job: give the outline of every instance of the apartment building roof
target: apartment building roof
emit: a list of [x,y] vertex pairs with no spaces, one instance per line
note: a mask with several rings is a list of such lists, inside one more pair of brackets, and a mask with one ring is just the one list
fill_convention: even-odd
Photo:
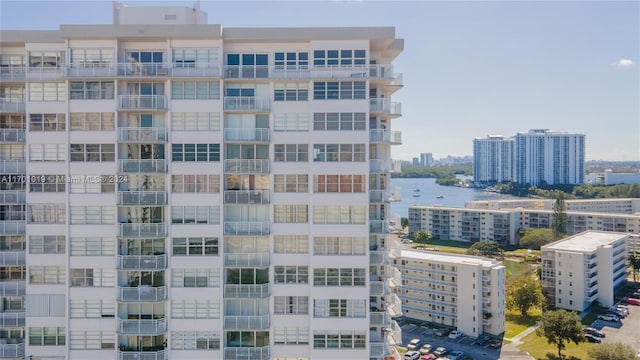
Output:
[[557,241],[542,247],[542,250],[549,250],[547,249],[565,251],[588,252],[594,252],[597,248],[611,244],[628,236],[630,234],[612,232],[590,231],[586,231],[579,234],[574,235],[568,238]]
[[415,259],[439,262],[474,265],[491,266],[502,265],[500,262],[492,259],[475,256],[443,253],[439,253],[426,251],[401,250],[401,258],[411,258]]

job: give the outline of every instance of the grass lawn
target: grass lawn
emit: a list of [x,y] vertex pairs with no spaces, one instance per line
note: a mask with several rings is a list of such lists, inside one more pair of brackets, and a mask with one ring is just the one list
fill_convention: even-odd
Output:
[[529,311],[529,316],[525,318],[521,317],[519,311],[507,310],[505,314],[505,329],[504,338],[512,338],[519,334],[525,330],[529,327],[532,326],[541,319],[541,311],[537,309]]
[[412,246],[420,246],[428,248],[438,248],[442,252],[452,253],[459,254],[466,254],[467,249],[473,244],[468,242],[445,240],[429,239],[426,243],[422,243],[414,242]]
[[[542,337],[539,337],[534,333],[528,335],[522,339],[522,344],[518,346],[519,349],[527,352],[536,359],[545,359],[546,353],[550,352],[557,355],[557,348],[552,344],[547,343],[546,339]],[[566,357],[573,356],[579,359],[589,359],[588,350],[597,345],[592,343],[585,342],[578,345],[572,343],[568,344],[563,351],[563,355]]]

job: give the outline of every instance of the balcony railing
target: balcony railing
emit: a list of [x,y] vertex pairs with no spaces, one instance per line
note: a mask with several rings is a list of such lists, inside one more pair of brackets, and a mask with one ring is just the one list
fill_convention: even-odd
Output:
[[267,235],[270,233],[269,222],[267,221],[224,221],[224,235]]
[[0,251],[0,266],[17,266],[25,264],[25,251]]
[[119,168],[119,172],[124,173],[167,173],[167,163],[165,159],[139,159],[135,160],[125,159],[119,159],[118,162]]
[[379,203],[386,203],[390,202],[390,195],[388,191],[386,190],[369,190],[369,200],[370,202]]
[[[25,203],[26,193],[25,191],[15,190],[0,190],[0,203],[9,204],[21,204]],[[21,175],[18,177],[22,177]]]
[[160,350],[158,351],[118,351],[118,360],[167,360],[167,354],[165,350]]
[[387,220],[369,220],[369,232],[372,233],[384,234],[389,233],[389,224]]
[[166,192],[162,191],[119,191],[118,194],[118,205],[165,205],[167,202],[167,196]]
[[128,302],[155,302],[162,301],[166,300],[167,294],[165,286],[155,287],[147,286],[143,286],[131,287],[119,287],[118,292],[119,290],[118,299],[119,301]]
[[370,344],[370,358],[372,358],[379,359],[391,354],[391,350],[389,344],[386,342],[373,342],[371,343]]
[[118,109],[123,110],[165,110],[167,106],[166,103],[166,99],[164,95],[118,95]]
[[25,232],[25,221],[23,220],[21,221],[0,221],[0,234],[24,234]]
[[25,173],[25,160],[0,160],[0,173],[5,174],[21,174]]
[[394,145],[398,145],[402,144],[401,137],[401,131],[394,131],[382,129],[370,129],[370,142],[379,143],[385,143]]
[[114,64],[110,63],[73,63],[68,65],[66,72],[66,77],[87,77],[91,78],[98,77],[114,77],[116,74],[116,68]]
[[124,127],[118,129],[118,141],[127,142],[166,142],[168,138],[167,135],[167,128],[149,127]]
[[65,71],[65,67],[61,66],[55,66],[49,67],[40,66],[36,67],[27,67],[26,78],[28,80],[52,80],[59,79],[63,77]]
[[248,96],[225,96],[223,105],[224,111],[236,111],[259,112],[268,112],[270,108],[270,102],[268,98],[259,98]]
[[0,327],[20,327],[25,326],[25,311],[20,311],[18,312],[4,312],[0,313]]
[[191,64],[176,64],[172,64],[171,72],[170,76],[175,77],[220,77],[220,67],[215,65],[205,64],[194,64],[192,67]]
[[402,111],[401,110],[401,103],[397,102],[392,102],[388,99],[380,98],[370,98],[370,112],[375,113],[383,113],[395,116],[401,116]]
[[[23,358],[25,354],[25,343],[20,343],[12,344],[6,343],[4,344],[0,344],[0,358]],[[15,340],[13,339],[5,339],[8,340]]]
[[152,269],[163,269],[167,267],[167,259],[166,255],[118,255],[118,269],[128,269],[139,270]]
[[269,266],[270,262],[270,257],[268,252],[263,252],[259,253],[228,253],[224,254],[224,265],[228,267],[262,267]]
[[391,318],[387,312],[381,311],[383,312],[371,312],[370,315],[370,326],[374,326],[378,327],[382,326],[387,327],[391,325]]
[[166,332],[167,328],[165,319],[145,319],[141,320],[137,319],[118,319],[118,331],[122,334],[156,334]]
[[166,237],[167,229],[165,223],[120,223],[118,236],[123,237],[137,237],[146,238],[150,237],[154,238],[161,237]]
[[25,280],[15,280],[13,281],[4,281],[0,282],[0,296],[23,296],[25,293]]
[[4,98],[0,98],[0,112],[21,113],[25,112],[25,100],[23,99]]
[[238,141],[261,142],[269,142],[270,136],[270,128],[224,128],[224,141]]
[[268,159],[224,159],[224,169],[226,172],[243,173],[270,173],[270,163]]
[[345,65],[315,66],[310,67],[306,66],[291,67],[283,66],[277,66],[270,69],[270,77],[276,79],[394,79],[395,75],[393,71],[392,65],[384,64],[378,65]]
[[270,354],[269,345],[264,347],[224,347],[224,360],[270,360]]
[[170,64],[166,63],[156,63],[134,62],[128,62],[124,63],[117,63],[117,75],[124,77],[168,77],[170,74]]
[[230,298],[264,298],[270,296],[270,283],[264,284],[224,284],[224,296]]
[[240,66],[238,65],[225,65],[224,68],[224,77],[234,79],[232,78],[243,79],[252,79],[263,78],[265,79],[269,77],[269,67],[266,65]]
[[370,265],[384,265],[389,264],[389,260],[388,253],[387,251],[370,251]]
[[0,129],[0,142],[11,142],[24,143],[25,141],[25,130],[23,129]]
[[269,190],[224,190],[224,204],[269,204]]
[[7,67],[0,67],[0,80],[5,81],[21,81],[25,80],[26,76],[26,66],[9,66]]
[[374,160],[370,160],[370,173],[386,173],[391,171],[392,167],[392,163],[391,159],[372,159]]
[[252,316],[234,316],[224,315],[224,330],[259,330],[268,329],[270,325],[270,318],[268,313],[264,315]]
[[370,284],[370,296],[376,296],[387,295],[391,294],[389,287],[386,281],[371,281]]

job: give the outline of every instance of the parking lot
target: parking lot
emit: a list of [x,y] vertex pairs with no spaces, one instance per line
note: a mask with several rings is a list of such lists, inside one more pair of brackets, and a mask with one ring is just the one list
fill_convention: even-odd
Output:
[[629,311],[629,315],[618,323],[599,320],[597,320],[592,323],[592,327],[603,331],[607,335],[603,340],[604,343],[620,342],[631,345],[638,352],[640,352],[640,336],[638,336],[638,332],[640,329],[640,306],[628,305]]
[[444,346],[450,352],[456,350],[464,352],[465,356],[470,356],[477,360],[496,360],[500,354],[500,350],[491,348],[487,345],[481,346],[473,344],[476,339],[466,336],[456,340],[449,339],[447,336],[439,337],[434,334],[435,329],[421,327],[411,324],[406,324],[402,326],[402,338],[404,347],[412,338],[418,338],[422,340],[423,344],[426,343],[433,345],[433,349],[440,346]]

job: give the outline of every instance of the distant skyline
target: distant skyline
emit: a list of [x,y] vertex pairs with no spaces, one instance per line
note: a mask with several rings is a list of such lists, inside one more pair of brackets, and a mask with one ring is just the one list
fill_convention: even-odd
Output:
[[[496,134],[510,136],[536,128],[586,135],[586,160],[640,160],[640,3],[635,1],[593,2],[589,1],[549,2],[494,2],[370,1],[203,1],[199,5],[208,13],[209,22],[231,27],[363,26],[395,26],[397,37],[405,39],[405,50],[394,63],[395,71],[404,74],[404,88],[395,94],[392,100],[402,102],[403,117],[393,121],[392,128],[402,131],[403,145],[393,147],[392,158],[407,160],[426,152],[433,153],[434,158],[471,155],[473,138]],[[61,24],[111,24],[112,1],[16,1],[0,0],[0,30],[57,30]],[[192,6],[194,1],[123,1],[132,6]]]

